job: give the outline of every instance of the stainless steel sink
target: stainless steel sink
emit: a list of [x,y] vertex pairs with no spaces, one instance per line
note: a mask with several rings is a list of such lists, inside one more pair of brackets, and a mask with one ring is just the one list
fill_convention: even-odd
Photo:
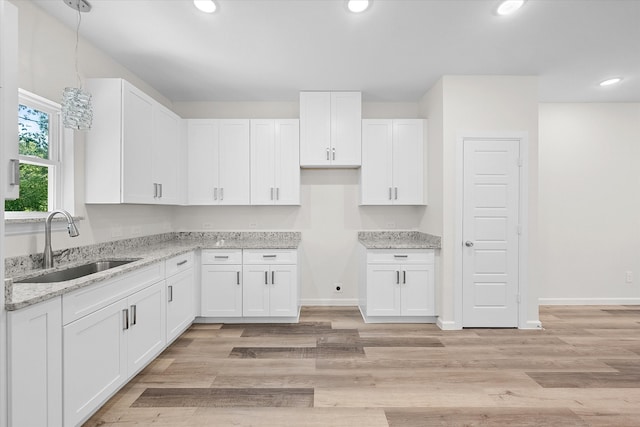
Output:
[[46,283],[61,282],[75,279],[86,276],[130,263],[139,260],[140,258],[128,259],[124,260],[120,259],[114,259],[97,261],[86,264],[65,269],[17,281],[14,283]]

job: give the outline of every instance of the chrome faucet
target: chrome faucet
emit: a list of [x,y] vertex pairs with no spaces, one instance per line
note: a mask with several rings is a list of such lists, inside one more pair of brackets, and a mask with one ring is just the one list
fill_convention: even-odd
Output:
[[51,221],[56,214],[60,214],[66,217],[68,223],[67,226],[68,232],[70,237],[77,237],[79,233],[72,217],[70,213],[64,210],[54,210],[47,216],[45,223],[45,244],[43,256],[43,268],[45,269],[53,267],[53,253],[51,245]]

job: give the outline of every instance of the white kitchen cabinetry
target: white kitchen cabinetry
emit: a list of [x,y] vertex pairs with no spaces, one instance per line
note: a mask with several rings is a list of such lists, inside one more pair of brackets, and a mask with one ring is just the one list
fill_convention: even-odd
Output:
[[44,426],[53,427],[62,426],[62,314],[61,297],[52,299],[17,311],[8,311],[9,404],[9,426]]
[[295,119],[283,120],[255,120],[251,121],[251,205],[300,205],[299,130],[299,120]]
[[248,205],[250,201],[250,124],[248,119],[189,119],[187,124],[188,158],[188,205]]
[[297,250],[244,250],[243,255],[243,317],[297,317],[299,309],[298,294]]
[[376,318],[382,317],[384,322],[393,317],[400,321],[409,318],[415,320],[435,316],[435,294],[434,251],[429,249],[394,250],[390,249],[370,249],[364,251],[365,275],[362,292],[361,309],[367,322],[381,320]]
[[[64,348],[63,369],[64,426],[77,426],[86,419],[130,378],[145,366],[166,346],[166,316],[165,285],[163,280],[135,292],[130,289],[139,289],[142,285],[139,279],[152,277],[154,272],[164,270],[151,267],[127,278],[105,283],[101,286],[81,290],[63,296],[63,318],[72,320],[63,327]],[[112,302],[118,295],[125,296]]]
[[242,250],[205,249],[202,253],[202,277],[201,316],[208,317],[241,317],[243,313],[242,308]]
[[362,154],[361,181],[361,205],[425,205],[424,190],[424,131],[425,121],[421,119],[382,119],[378,120],[366,119],[362,121]]
[[179,117],[125,80],[113,78],[87,80],[87,89],[92,95],[94,114],[92,129],[86,133],[85,158],[85,193],[86,203],[129,203],[152,204],[177,204],[181,203],[180,174],[184,169],[181,161],[184,148],[184,138]]
[[2,141],[0,149],[4,150],[2,173],[4,175],[0,181],[4,187],[4,199],[17,199],[19,195],[19,171],[18,148],[18,8],[6,0],[0,3],[0,131],[0,137]]
[[167,296],[167,343],[170,343],[189,327],[192,323],[195,317],[195,299],[194,287],[195,287],[193,266],[194,262],[193,252],[174,257],[165,261]]
[[361,129],[362,105],[360,92],[300,92],[300,167],[359,167],[361,163]]

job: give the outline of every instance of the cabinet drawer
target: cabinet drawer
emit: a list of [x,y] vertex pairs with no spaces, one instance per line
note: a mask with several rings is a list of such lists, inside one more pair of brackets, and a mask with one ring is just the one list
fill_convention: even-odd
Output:
[[242,264],[242,250],[240,249],[235,250],[213,249],[207,249],[202,251],[202,265],[213,264]]
[[65,325],[100,309],[112,303],[128,296],[135,292],[164,279],[164,263],[157,263],[152,265],[140,268],[132,272],[118,277],[93,284],[64,295],[62,299],[63,313],[63,324]]
[[407,264],[411,263],[434,264],[435,260],[435,252],[431,249],[371,249],[367,251],[367,263],[374,263],[383,264],[394,263]]
[[172,276],[178,273],[193,267],[194,260],[193,256],[193,252],[187,252],[189,253],[182,254],[169,259],[165,261],[165,271],[166,277]]
[[258,264],[297,264],[297,251],[289,249],[281,249],[265,250],[261,249],[259,250],[244,250],[243,255],[243,263],[255,265]]

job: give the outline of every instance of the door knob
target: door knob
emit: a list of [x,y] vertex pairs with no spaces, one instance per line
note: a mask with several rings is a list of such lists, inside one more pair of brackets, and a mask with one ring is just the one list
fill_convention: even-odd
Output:
[[474,243],[470,241],[466,241],[465,244],[466,247],[473,247],[474,245]]

